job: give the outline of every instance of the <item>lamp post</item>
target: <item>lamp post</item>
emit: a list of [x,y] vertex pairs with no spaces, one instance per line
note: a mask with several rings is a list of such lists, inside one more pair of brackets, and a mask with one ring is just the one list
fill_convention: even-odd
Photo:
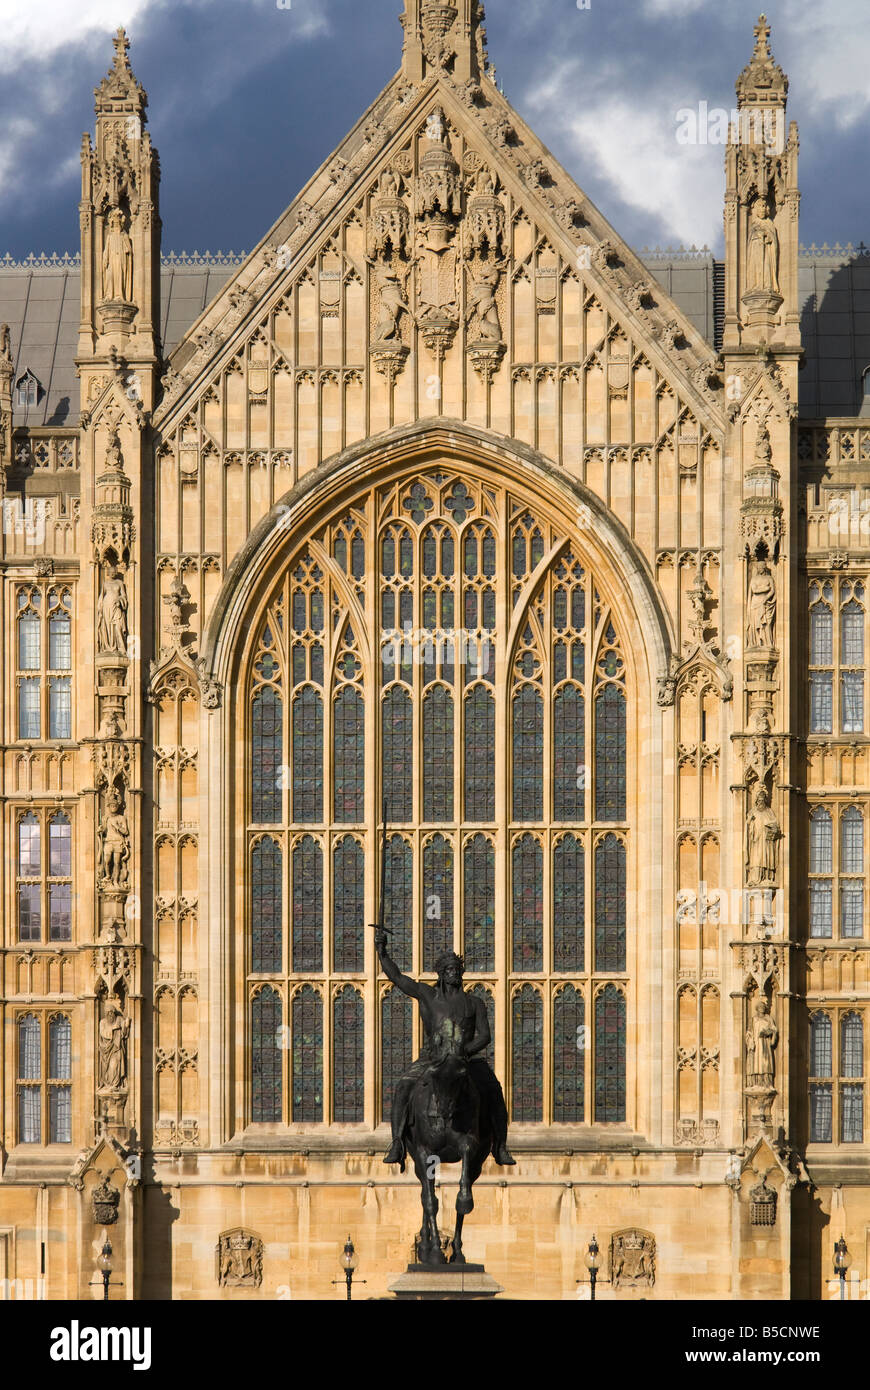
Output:
[[599,1247],[595,1235],[593,1234],[585,1260],[586,1265],[589,1271],[591,1294],[591,1301],[595,1301],[597,1277],[601,1264],[599,1256]]
[[838,1275],[840,1280],[840,1301],[846,1300],[846,1275],[852,1261],[843,1235],[835,1245],[833,1262],[835,1271]]
[[[355,1271],[358,1265],[358,1258],[350,1235],[349,1234],[342,1253],[341,1260],[347,1291],[346,1295],[347,1301],[352,1301],[352,1287]],[[340,1280],[333,1280],[333,1284],[340,1283]],[[368,1282],[360,1279],[360,1283]]]
[[97,1265],[102,1277],[103,1285],[103,1301],[109,1301],[109,1290],[112,1271],[112,1248],[107,1236],[97,1261]]

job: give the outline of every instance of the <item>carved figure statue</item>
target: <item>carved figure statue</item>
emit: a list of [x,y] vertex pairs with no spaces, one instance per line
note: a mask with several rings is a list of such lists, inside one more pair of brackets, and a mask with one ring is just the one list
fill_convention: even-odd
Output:
[[410,312],[399,278],[393,271],[387,269],[378,272],[378,283],[380,291],[380,316],[374,332],[375,340],[385,343],[400,342],[400,320],[402,314]]
[[106,301],[119,300],[128,303],[132,301],[133,279],[133,258],[132,243],[124,225],[124,217],[122,211],[116,207],[110,211],[108,219],[108,231],[106,235],[103,254],[103,296]]
[[747,251],[746,287],[748,291],[761,290],[779,294],[780,288],[778,276],[779,256],[779,241],[775,226],[770,216],[767,201],[763,198],[757,198],[751,207]]
[[747,1075],[750,1086],[773,1088],[775,1081],[775,1065],[774,1050],[778,1041],[778,1028],[770,1013],[770,1004],[766,998],[758,998],[755,1003],[751,1021],[745,1035],[747,1058]]
[[496,297],[500,276],[498,268],[492,267],[481,271],[473,283],[471,291],[471,302],[466,319],[469,325],[476,319],[476,336],[482,341],[501,342],[501,328]]
[[112,427],[106,451],[105,468],[107,472],[123,472],[123,458],[117,429]]
[[107,813],[101,822],[98,833],[100,842],[101,868],[101,876],[103,881],[117,888],[125,887],[127,880],[127,872],[130,854],[130,836],[128,820],[124,811],[121,796],[116,788],[111,788],[107,800]]
[[781,832],[775,813],[771,807],[769,794],[763,786],[759,786],[755,795],[754,804],[747,821],[747,883],[751,888],[774,884],[776,880],[777,862],[777,845]]
[[488,168],[484,164],[478,172],[475,182],[475,193],[480,196],[491,197],[495,195],[495,186],[493,177]]
[[127,1046],[130,1028],[130,1021],[114,1004],[109,1004],[99,1026],[99,1066],[100,1088],[112,1091],[118,1091],[124,1087],[127,1077]]
[[102,653],[116,653],[126,656],[128,628],[127,620],[128,598],[125,584],[116,566],[110,562],[106,565],[106,572],[98,602],[97,623],[97,634],[98,650]]
[[10,328],[7,322],[0,324],[0,357],[10,362],[11,356]]
[[777,604],[775,579],[766,560],[762,559],[756,562],[749,584],[748,601],[747,642],[750,647],[773,647],[775,643],[775,628]]

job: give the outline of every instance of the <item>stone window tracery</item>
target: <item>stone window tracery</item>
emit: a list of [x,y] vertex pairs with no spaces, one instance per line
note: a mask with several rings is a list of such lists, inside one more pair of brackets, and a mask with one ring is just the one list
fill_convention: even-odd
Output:
[[866,1071],[863,1011],[848,1007],[817,1010],[809,1018],[809,1088],[810,1108],[809,1139],[811,1143],[824,1143],[859,1144],[864,1143],[864,1079]]
[[15,735],[20,741],[64,740],[72,738],[72,643],[71,592],[69,588],[26,586],[17,590],[16,601],[17,609],[15,653],[17,696],[17,724]]
[[[254,621],[246,660],[249,719],[245,779],[248,826],[246,949],[250,973],[247,1029],[252,1044],[245,1117],[259,1123],[381,1123],[412,1044],[412,1012],[382,980],[369,1013],[365,924],[375,919],[382,804],[387,806],[386,916],[391,952],[402,970],[434,978],[434,962],[445,949],[462,951],[471,987],[485,999],[512,1117],[530,1123],[626,1122],[627,969],[633,949],[627,906],[631,845],[626,747],[630,718],[629,679],[619,613],[563,531],[504,489],[444,470],[413,476],[355,500],[289,556],[286,570]],[[276,1019],[293,1061],[286,1075],[269,1032]],[[375,1029],[373,1079],[365,1069],[367,1027]],[[572,1060],[563,1082],[558,1080],[557,1055]],[[298,1001],[307,976],[305,1025]]]

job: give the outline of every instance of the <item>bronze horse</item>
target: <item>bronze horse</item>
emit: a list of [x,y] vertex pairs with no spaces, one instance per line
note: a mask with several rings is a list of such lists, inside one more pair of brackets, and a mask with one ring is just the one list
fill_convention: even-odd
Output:
[[461,1163],[460,1183],[456,1203],[456,1219],[450,1263],[463,1264],[462,1237],[463,1220],[474,1208],[472,1188],[492,1147],[493,1133],[486,1099],[475,1085],[465,1054],[460,1028],[449,1019],[444,1019],[437,1038],[439,1057],[414,1084],[411,1094],[405,1133],[405,1141],[421,1186],[423,1221],[418,1243],[419,1259],[422,1264],[446,1264],[437,1223],[439,1204],[435,1192],[435,1183],[441,1163]]

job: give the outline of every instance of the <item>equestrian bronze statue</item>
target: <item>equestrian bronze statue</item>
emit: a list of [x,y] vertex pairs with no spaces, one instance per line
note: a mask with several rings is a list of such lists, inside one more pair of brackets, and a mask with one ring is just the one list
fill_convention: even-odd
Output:
[[375,942],[384,972],[395,987],[418,1002],[424,1029],[424,1045],[420,1055],[397,1084],[392,1106],[392,1144],[383,1161],[398,1164],[404,1172],[406,1154],[410,1155],[422,1189],[423,1221],[418,1248],[422,1264],[445,1264],[436,1220],[438,1204],[434,1189],[440,1163],[462,1163],[456,1207],[457,1216],[450,1263],[465,1263],[461,1240],[463,1219],[473,1210],[472,1188],[490,1152],[499,1166],[516,1163],[507,1148],[508,1115],[501,1086],[481,1054],[491,1042],[490,1030],[484,1002],[463,990],[464,960],[450,951],[436,961],[437,984],[431,985],[403,974],[388,953],[383,917],[375,929]]

